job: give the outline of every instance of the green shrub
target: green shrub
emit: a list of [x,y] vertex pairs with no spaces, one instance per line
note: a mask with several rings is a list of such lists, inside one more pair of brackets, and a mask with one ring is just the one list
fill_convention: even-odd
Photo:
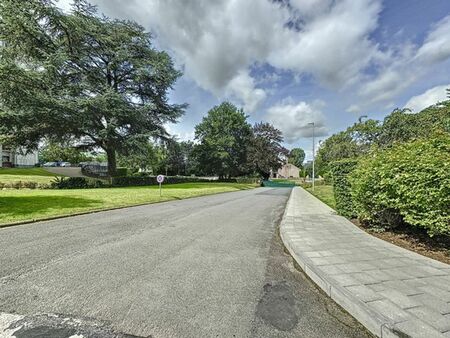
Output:
[[360,161],[357,168],[350,176],[354,204],[360,218],[373,224],[377,225],[393,227],[403,223],[426,229],[429,235],[450,235],[450,137],[447,133],[433,137],[396,145],[386,150],[374,150]]
[[23,181],[22,184],[22,188],[31,189],[37,189],[39,186],[40,185],[36,182],[30,181]]
[[117,170],[116,171],[115,176],[118,177],[124,177],[128,175],[128,168],[124,167],[119,167],[115,169]]
[[16,189],[21,189],[22,187],[22,181],[16,181],[11,183],[11,188]]
[[325,171],[327,172],[324,172],[322,176],[323,176],[325,186],[326,185],[333,185],[333,180],[332,175],[330,171]]
[[236,183],[249,184],[257,184],[261,183],[261,179],[260,178],[250,177],[237,177],[235,180]]
[[137,186],[142,186],[153,185],[157,184],[156,177],[152,176],[125,176],[123,177],[113,177],[111,180],[111,185],[115,187]]
[[348,179],[348,175],[356,168],[357,162],[356,160],[348,159],[332,162],[331,165],[331,173],[332,177],[335,201],[336,201],[336,209],[340,215],[350,218],[356,216],[356,212],[353,203],[352,199],[350,183]]
[[[104,181],[97,179],[85,177],[55,178],[51,184],[51,188],[56,189],[74,189],[95,188],[116,187],[139,186],[143,186],[158,185],[158,183],[155,176],[123,176],[119,177],[113,177],[108,181]],[[251,178],[237,178],[222,180],[214,180],[206,178],[183,176],[165,176],[164,184],[191,183],[200,182],[220,182],[243,183],[255,183],[257,179]]]
[[103,181],[97,179],[93,179],[84,177],[56,177],[51,183],[51,188],[56,189],[77,189],[98,188],[110,186]]
[[0,190],[3,189],[43,189],[47,188],[48,185],[44,183],[40,183],[32,181],[15,181],[11,182],[0,182]]

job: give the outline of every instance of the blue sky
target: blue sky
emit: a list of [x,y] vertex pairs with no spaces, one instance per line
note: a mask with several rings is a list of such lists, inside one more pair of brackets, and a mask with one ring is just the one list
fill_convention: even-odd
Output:
[[[409,107],[416,111],[430,104],[445,98],[445,88],[450,86],[450,0],[196,0],[91,0],[102,12],[111,17],[127,18],[138,22],[154,34],[156,47],[167,50],[184,73],[171,94],[171,100],[178,103],[187,102],[190,106],[179,124],[167,126],[169,130],[181,139],[193,139],[194,127],[211,107],[226,99],[245,109],[252,122],[269,121],[283,131],[288,149],[299,145],[307,151],[307,157],[311,157],[310,122],[315,121],[319,141],[355,122],[361,114],[380,120],[395,108]],[[59,6],[67,10],[70,0],[59,0]]]

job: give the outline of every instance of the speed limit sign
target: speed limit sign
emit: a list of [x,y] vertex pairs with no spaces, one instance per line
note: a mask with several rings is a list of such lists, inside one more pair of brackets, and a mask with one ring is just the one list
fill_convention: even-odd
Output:
[[156,179],[157,179],[157,181],[159,184],[160,198],[162,195],[162,183],[163,183],[165,178],[164,175],[158,175]]

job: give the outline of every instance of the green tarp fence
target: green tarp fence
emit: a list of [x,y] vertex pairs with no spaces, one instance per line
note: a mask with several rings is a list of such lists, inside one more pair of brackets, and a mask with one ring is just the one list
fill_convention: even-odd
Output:
[[287,188],[291,188],[295,186],[295,183],[291,182],[281,182],[273,181],[267,180],[269,181],[263,181],[262,184],[263,187],[274,187]]

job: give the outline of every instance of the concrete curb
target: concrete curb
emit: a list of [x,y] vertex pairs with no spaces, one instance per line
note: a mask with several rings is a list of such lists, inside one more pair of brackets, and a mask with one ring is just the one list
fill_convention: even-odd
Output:
[[[280,226],[280,236],[286,248],[305,273],[331,298],[338,304],[348,312],[371,332],[378,337],[411,337],[415,336],[432,338],[445,337],[442,333],[422,322],[413,322],[409,320],[399,323],[370,308],[353,294],[343,287],[330,275],[324,272],[314,264],[312,260],[300,251],[295,249],[296,245],[295,240],[299,236],[295,234],[294,215],[293,209],[296,203],[295,198],[295,187],[291,192]],[[411,328],[404,329],[406,323],[418,329],[415,333],[411,332]]]

